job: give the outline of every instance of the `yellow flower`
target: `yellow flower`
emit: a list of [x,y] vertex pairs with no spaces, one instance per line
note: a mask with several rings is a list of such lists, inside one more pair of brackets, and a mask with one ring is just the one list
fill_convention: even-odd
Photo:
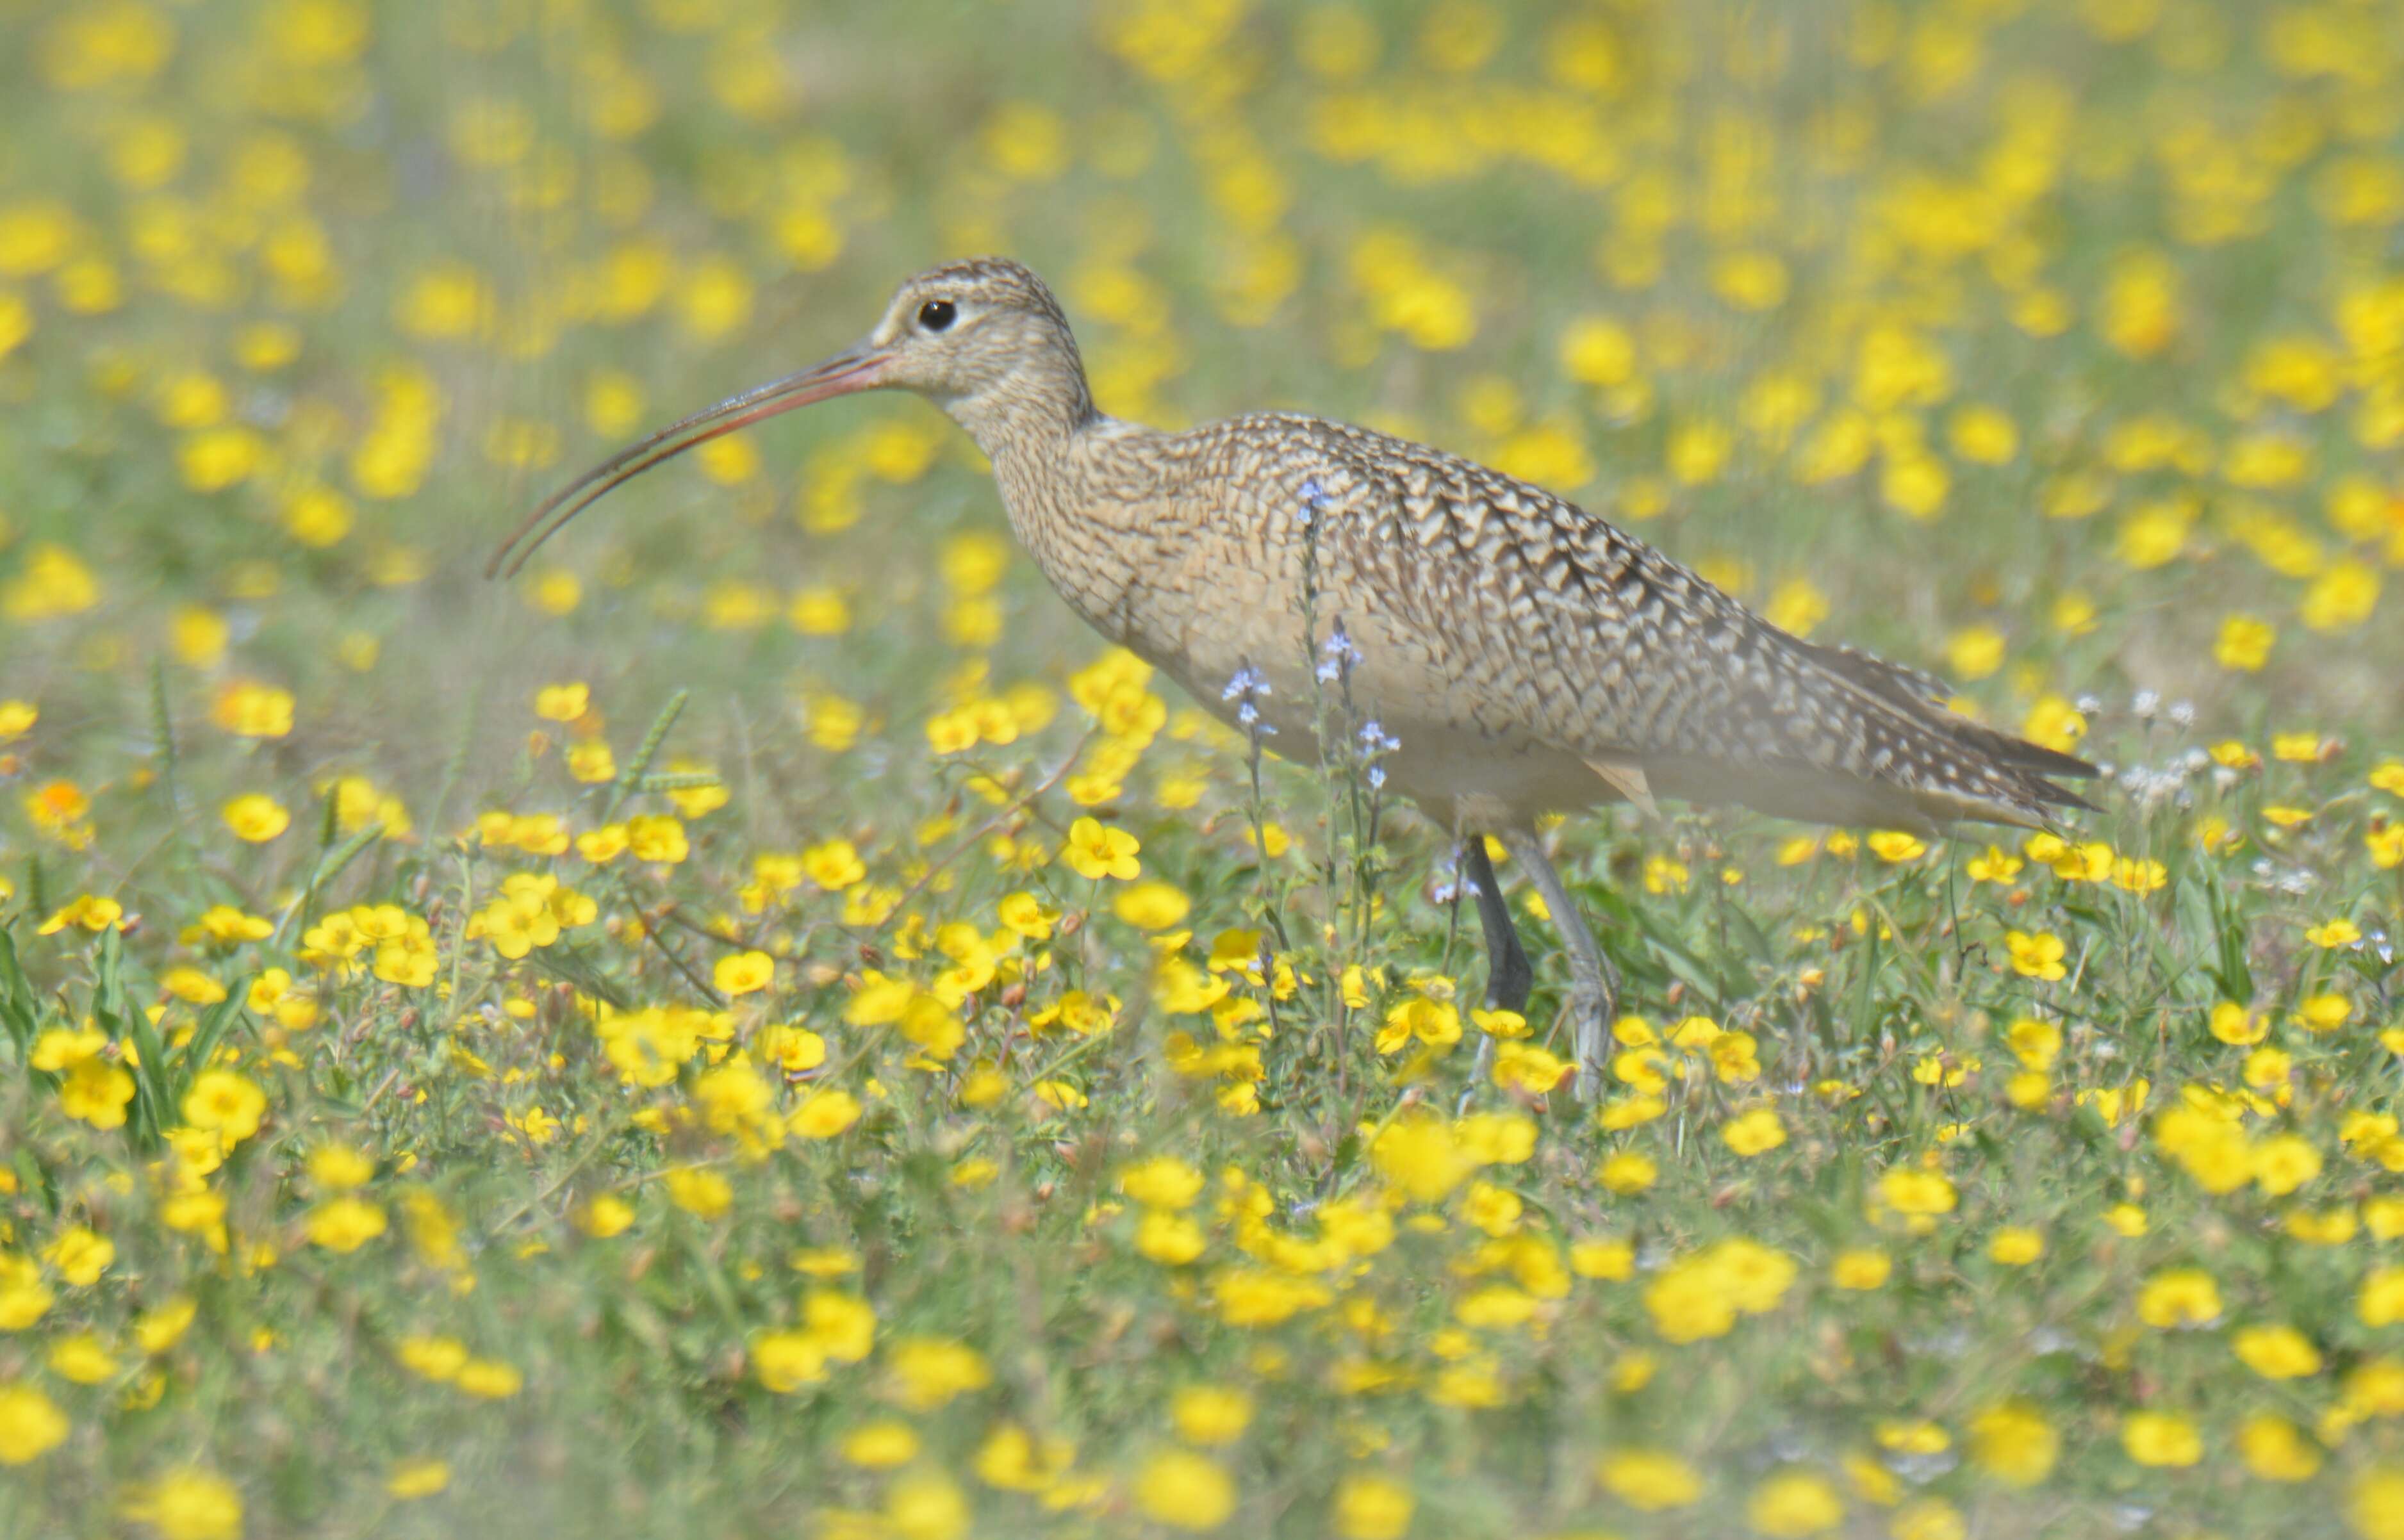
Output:
[[1144,930],[1165,930],[1181,923],[1191,909],[1190,900],[1177,887],[1165,881],[1150,881],[1138,882],[1119,892],[1113,902],[1113,912],[1125,923]]
[[38,831],[76,851],[86,849],[93,838],[93,828],[86,819],[90,810],[90,799],[77,784],[66,780],[54,780],[42,784],[21,799],[29,820]]
[[1754,1489],[1747,1505],[1747,1519],[1755,1533],[1771,1537],[1796,1537],[1824,1533],[1837,1527],[1843,1519],[1844,1505],[1834,1488],[1823,1478],[1809,1471],[1790,1469],[1771,1477]]
[[1414,993],[1394,1004],[1389,1010],[1374,1043],[1377,1052],[1384,1055],[1401,1051],[1416,1041],[1435,1048],[1448,1048],[1461,1040],[1461,1029],[1458,1011],[1450,1003]]
[[2034,1071],[2049,1070],[2054,1063],[2062,1047],[2062,1034],[2059,1027],[2050,1022],[2024,1018],[2013,1020],[2006,1034],[2006,1043],[2023,1068]]
[[2316,947],[2331,950],[2351,946],[2359,941],[2363,933],[2351,920],[2338,918],[2307,929],[2305,937]]
[[1725,1335],[1732,1328],[1739,1313],[1757,1313],[1774,1307],[1791,1283],[1796,1270],[1792,1258],[1749,1241],[1734,1238],[1712,1244],[1663,1269],[1645,1289],[1643,1302],[1656,1328],[1669,1342],[1684,1343]]
[[578,1212],[578,1225],[585,1233],[596,1239],[608,1239],[623,1232],[632,1226],[636,1216],[633,1205],[618,1194],[603,1193],[595,1196]]
[[1663,895],[1685,892],[1692,875],[1686,866],[1664,854],[1656,853],[1647,857],[1642,880],[1649,894]]
[[1770,1108],[1763,1107],[1740,1115],[1723,1128],[1722,1138],[1738,1156],[1751,1157],[1782,1145],[1787,1142],[1786,1132],[1776,1112]]
[[123,914],[121,907],[116,900],[83,895],[50,915],[37,930],[40,935],[52,935],[74,925],[97,933],[118,925]]
[[467,1345],[455,1339],[445,1337],[412,1336],[400,1339],[395,1347],[395,1355],[405,1367],[426,1379],[438,1382],[454,1381],[469,1360]]
[[1199,1197],[1204,1182],[1202,1173],[1176,1157],[1157,1157],[1129,1169],[1120,1178],[1120,1191],[1146,1207],[1175,1210],[1188,1207]]
[[2358,1317],[2366,1326],[2378,1327],[2404,1322],[2404,1267],[2389,1266],[2373,1269],[2364,1280],[2357,1295],[2356,1310]]
[[774,981],[775,962],[765,953],[754,950],[720,957],[713,967],[713,981],[720,992],[732,997],[765,990]]
[[352,504],[339,492],[320,484],[300,488],[286,499],[283,507],[283,526],[292,538],[307,548],[322,549],[338,544],[353,530],[356,517]]
[[903,1465],[916,1458],[921,1447],[917,1435],[907,1424],[895,1420],[884,1419],[864,1423],[846,1433],[836,1446],[843,1459],[864,1469],[888,1469]]
[[2121,1445],[2131,1460],[2144,1466],[2184,1467],[2196,1464],[2201,1457],[2201,1440],[2192,1422],[2173,1413],[2141,1411],[2131,1413],[2121,1424]]
[[190,1004],[213,1005],[228,997],[225,987],[198,969],[189,966],[178,966],[168,970],[161,978],[161,987],[169,995]]
[[[637,815],[626,821],[625,829],[627,846],[639,862],[673,865],[683,862],[690,853],[690,846],[683,824],[672,814]],[[587,851],[587,859],[599,859]]]
[[2309,997],[2300,1003],[2295,1020],[2311,1031],[2324,1033],[2335,1031],[2345,1025],[2352,1016],[2352,1004],[2345,996],[2334,993],[2324,993]]
[[523,1387],[524,1374],[513,1366],[496,1361],[470,1358],[459,1367],[453,1382],[462,1393],[482,1399],[505,1399],[515,1395]]
[[1596,1179],[1620,1197],[1628,1197],[1650,1187],[1662,1172],[1651,1156],[1642,1156],[1634,1151],[1613,1151],[1610,1156],[1603,1156],[1603,1165],[1596,1171]]
[[2067,970],[2062,961],[2066,949],[2061,938],[2049,934],[2030,934],[2013,930],[2007,933],[2006,940],[2014,971],[2021,976],[2045,980],[2059,980],[2066,977]]
[[418,1458],[397,1462],[388,1470],[385,1480],[385,1491],[397,1500],[410,1501],[438,1494],[448,1488],[451,1478],[451,1468],[447,1462],[435,1458]]
[[1215,1280],[1218,1312],[1227,1325],[1251,1326],[1275,1325],[1304,1311],[1325,1306],[1334,1297],[1327,1287],[1315,1282],[1257,1269],[1240,1269],[1220,1273]]
[[763,1387],[776,1394],[788,1394],[826,1378],[827,1351],[813,1334],[791,1330],[776,1330],[757,1334],[750,1342],[750,1358],[754,1372]]
[[2351,1482],[2346,1511],[2355,1530],[2364,1540],[2404,1540],[2404,1468],[2388,1465],[2371,1465],[2362,1470]]
[[1180,1437],[1192,1444],[1216,1446],[1231,1443],[1241,1436],[1251,1423],[1255,1407],[1251,1396],[1237,1388],[1210,1385],[1197,1385],[1181,1388],[1171,1399],[1170,1417]]
[[590,831],[578,837],[575,842],[578,853],[585,861],[597,865],[606,863],[627,852],[630,843],[627,826],[622,824],[612,824]]
[[1490,1010],[1473,1006],[1470,1012],[1471,1020],[1484,1033],[1494,1039],[1508,1041],[1527,1038],[1532,1030],[1523,1015],[1518,1012],[1501,1008]]
[[579,682],[544,687],[537,692],[534,710],[539,718],[563,723],[573,723],[585,715],[590,703],[589,686]]
[[244,1508],[238,1491],[223,1478],[197,1468],[185,1468],[158,1478],[125,1504],[126,1515],[150,1526],[164,1540],[238,1540],[242,1531]]
[[1907,832],[1892,830],[1872,831],[1866,838],[1866,842],[1874,853],[1890,864],[1899,864],[1915,860],[1927,851],[1925,841]]
[[2298,613],[2307,629],[2326,633],[2351,630],[2363,624],[2376,609],[2383,583],[2379,570],[2357,559],[2349,557],[2335,561],[2314,579],[2306,591]]
[[1832,1262],[1830,1272],[1831,1280],[1838,1287],[1858,1291],[1873,1290],[1883,1285],[1892,1273],[1892,1259],[1884,1251],[1873,1249],[1857,1249],[1840,1252]]
[[882,1533],[902,1540],[960,1540],[971,1533],[971,1512],[967,1499],[949,1478],[937,1469],[921,1468],[902,1473],[888,1489],[884,1508]]
[[1973,1416],[1967,1427],[1972,1462],[1998,1479],[2018,1487],[2032,1487],[2042,1481],[2053,1467],[2059,1451],[2059,1437],[2039,1408],[2026,1400],[2010,1400],[1992,1406]]
[[54,1301],[54,1294],[42,1281],[39,1265],[29,1257],[0,1252],[0,1331],[20,1331],[34,1324],[46,1314]]
[[618,771],[613,753],[606,741],[598,738],[579,740],[568,747],[566,758],[571,776],[580,783],[593,784],[607,783],[614,779]]
[[796,1106],[789,1120],[790,1131],[797,1136],[808,1139],[827,1139],[841,1133],[858,1120],[862,1109],[857,1099],[842,1089],[827,1089],[811,1093]]
[[2161,861],[2124,856],[2114,860],[2111,876],[2113,883],[2123,890],[2142,895],[2159,891],[2167,884],[2167,868]]
[[874,1310],[866,1300],[855,1295],[826,1289],[812,1289],[803,1305],[804,1325],[834,1362],[856,1363],[867,1357],[875,1341],[876,1319]]
[[2222,1001],[2215,1004],[2210,1017],[2210,1030],[2214,1037],[2226,1044],[2236,1046],[2249,1046],[2260,1043],[2269,1032],[2271,1023],[2268,1016],[2250,1012],[2243,1006],[2231,1001]]
[[2037,744],[2062,752],[2070,752],[2086,733],[2086,719],[2070,703],[2060,697],[2048,695],[2039,700],[2023,721],[2022,735]]
[[1106,877],[1132,882],[1141,871],[1136,857],[1140,846],[1134,837],[1122,830],[1106,826],[1088,815],[1075,820],[1057,859],[1083,878],[1098,881]]
[[63,1443],[71,1430],[68,1420],[39,1388],[13,1383],[0,1383],[0,1465],[17,1466],[29,1464]]
[[1637,341],[1618,320],[1603,315],[1585,315],[1573,320],[1560,332],[1557,351],[1563,371],[1572,380],[1592,385],[1620,385],[1633,377],[1641,365]]
[[2320,1352],[2299,1331],[2285,1325],[2255,1325],[2239,1330],[2232,1339],[2231,1347],[2237,1357],[2254,1371],[2267,1379],[2279,1380],[2299,1378],[2317,1373],[2322,1362]]
[[2006,1227],[1997,1230],[1989,1242],[1989,1255],[1993,1260],[2006,1266],[2026,1266],[2039,1259],[2044,1253],[2045,1243],[2041,1232],[2022,1227]]
[[247,842],[261,843],[274,839],[289,827],[290,816],[287,809],[269,796],[262,794],[247,794],[230,800],[223,809],[223,821],[236,837]]
[[[15,578],[0,588],[0,613],[18,621],[41,621],[82,613],[95,607],[101,601],[101,586],[91,571],[76,554],[63,547],[46,543],[32,547]],[[0,343],[8,339],[9,315],[0,308]],[[0,354],[8,350],[0,345]]]
[[2237,1446],[2249,1472],[2260,1479],[2287,1483],[2308,1480],[2321,1469],[2324,1456],[2311,1438],[2287,1419],[2268,1411],[2252,1414],[2238,1429]]
[[321,1204],[310,1212],[304,1228],[312,1243],[337,1253],[350,1253],[384,1233],[389,1221],[383,1209],[359,1199],[344,1196]]
[[1579,1276],[1610,1281],[1624,1280],[1633,1275],[1635,1258],[1634,1246],[1626,1241],[1594,1239],[1576,1242],[1571,1248],[1571,1267]]
[[1415,1509],[1415,1497],[1407,1485],[1390,1478],[1367,1473],[1348,1475],[1337,1486],[1332,1508],[1333,1526],[1339,1540],[1400,1540],[1408,1532]]
[[1954,1212],[1959,1197],[1953,1184],[1939,1172],[1898,1168],[1880,1178],[1877,1190],[1877,1200],[1886,1208],[1907,1216],[1932,1216]]
[[67,1070],[102,1053],[109,1046],[106,1034],[96,1027],[44,1029],[36,1038],[28,1061],[33,1069],[54,1073]]
[[1703,1487],[1699,1474],[1685,1461],[1670,1452],[1645,1449],[1625,1449],[1608,1451],[1597,1460],[1596,1478],[1615,1499],[1642,1512],[1656,1512],[1691,1505],[1701,1497]]
[[1436,1116],[1419,1113],[1399,1116],[1379,1133],[1371,1149],[1372,1161],[1381,1176],[1417,1202],[1434,1203],[1447,1196],[1475,1170],[1475,1160],[1462,1149],[1452,1127]]
[[1965,460],[1983,465],[2001,465],[2009,462],[2018,451],[2020,440],[2018,428],[2010,417],[1994,407],[1982,404],[1967,404],[1956,409],[1948,422],[1948,437],[1956,453]]
[[215,700],[212,715],[217,727],[239,737],[281,738],[292,731],[294,699],[288,691],[250,680],[234,680],[224,686]]
[[2270,650],[2279,640],[2279,629],[2256,615],[2230,615],[2221,621],[2221,634],[2212,645],[2212,661],[2237,673],[2258,673],[2270,659]]
[[1234,1513],[1237,1494],[1234,1481],[1217,1462],[1185,1450],[1168,1450],[1152,1456],[1139,1471],[1134,1484],[1137,1507],[1146,1518],[1167,1528],[1195,1532],[1215,1529]]
[[2322,1172],[2324,1161],[2318,1150],[2309,1140],[2296,1134],[2276,1134],[2253,1146],[2252,1175],[2263,1192],[2282,1197],[2296,1190]]
[[919,1411],[931,1410],[966,1393],[983,1389],[991,1381],[991,1372],[983,1355],[964,1343],[924,1337],[906,1339],[895,1344],[888,1363],[895,1398],[907,1408]]
[[712,1219],[723,1215],[732,1206],[734,1196],[733,1186],[726,1177],[715,1170],[687,1167],[671,1171],[664,1179],[671,1200],[679,1207],[702,1218]]
[[65,1229],[45,1248],[43,1256],[72,1284],[84,1288],[95,1283],[116,1258],[116,1247],[109,1240],[80,1225]]
[[180,1232],[199,1234],[221,1255],[226,1251],[228,1240],[223,1222],[226,1205],[223,1196],[212,1191],[202,1190],[175,1194],[161,1205],[161,1221],[170,1228]]
[[1495,1085],[1532,1097],[1546,1095],[1574,1072],[1574,1065],[1545,1049],[1528,1043],[1505,1040],[1496,1048],[1490,1075]]
[[226,1149],[256,1134],[267,1104],[265,1094],[257,1085],[231,1070],[202,1071],[185,1095],[180,1107],[185,1122],[193,1129],[217,1133]]

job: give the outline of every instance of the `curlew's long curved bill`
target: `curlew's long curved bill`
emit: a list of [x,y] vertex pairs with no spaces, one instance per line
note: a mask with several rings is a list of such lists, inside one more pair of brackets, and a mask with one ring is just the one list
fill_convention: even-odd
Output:
[[592,468],[537,506],[494,554],[486,568],[486,577],[514,576],[537,549],[579,513],[625,481],[704,442],[781,413],[843,395],[875,388],[884,383],[888,357],[882,351],[861,344],[812,368],[754,388],[658,431]]

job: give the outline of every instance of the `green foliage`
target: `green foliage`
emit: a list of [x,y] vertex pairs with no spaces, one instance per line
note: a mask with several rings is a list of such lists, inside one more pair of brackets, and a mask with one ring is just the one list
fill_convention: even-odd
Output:
[[[398,1535],[1539,1534],[2404,1534],[2399,707],[2404,180],[2395,7],[2080,4],[1832,8],[1130,0],[1095,7],[119,0],[0,12],[0,1535]],[[2076,828],[1941,842],[1684,811],[1581,814],[1545,836],[1628,983],[1600,1104],[1573,1101],[1550,928],[1503,865],[1540,981],[1526,1022],[1493,1015],[1445,837],[1380,784],[1393,715],[1335,650],[1294,763],[1083,631],[1007,544],[987,470],[924,404],[846,402],[720,444],[616,493],[510,588],[476,575],[524,505],[650,424],[842,345],[925,260],[994,246],[1056,280],[1107,410],[1167,423],[1285,403],[1410,431],[1575,495],[1798,630],[1946,666],[1983,716],[2115,766]]]

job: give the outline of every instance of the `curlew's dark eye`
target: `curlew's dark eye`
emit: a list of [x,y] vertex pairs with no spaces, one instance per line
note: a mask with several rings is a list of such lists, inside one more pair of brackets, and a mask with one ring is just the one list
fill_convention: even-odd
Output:
[[917,317],[921,326],[930,332],[941,332],[949,328],[957,317],[955,302],[943,299],[929,300],[921,306]]

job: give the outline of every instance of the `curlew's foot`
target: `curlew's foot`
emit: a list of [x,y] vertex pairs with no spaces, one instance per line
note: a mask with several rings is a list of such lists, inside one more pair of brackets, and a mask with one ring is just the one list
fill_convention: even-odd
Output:
[[1571,1038],[1577,1067],[1573,1088],[1579,1103],[1591,1105],[1600,1095],[1604,1071],[1611,1056],[1611,1026],[1617,1014],[1615,979],[1598,978],[1573,982],[1561,1017],[1571,1030]]
[[1478,1094],[1489,1082],[1494,1056],[1494,1037],[1480,1031],[1478,1044],[1468,1081],[1464,1087],[1456,1107],[1455,1118],[1465,1117]]
[[1577,1066],[1574,1092],[1581,1103],[1590,1104],[1600,1096],[1603,1069],[1609,1059],[1611,1023],[1615,1017],[1619,985],[1617,970],[1600,948],[1534,832],[1522,828],[1506,834],[1505,842],[1515,856],[1524,860],[1545,902],[1567,951],[1572,983],[1561,1015],[1572,1030],[1572,1042]]
[[[1474,895],[1486,944],[1489,972],[1485,1008],[1524,1012],[1533,975],[1481,836],[1470,836],[1462,840],[1458,856],[1461,880]],[[1493,1038],[1482,1031],[1471,1075],[1458,1104],[1455,1117],[1465,1116],[1475,1096],[1489,1082],[1495,1052]]]

